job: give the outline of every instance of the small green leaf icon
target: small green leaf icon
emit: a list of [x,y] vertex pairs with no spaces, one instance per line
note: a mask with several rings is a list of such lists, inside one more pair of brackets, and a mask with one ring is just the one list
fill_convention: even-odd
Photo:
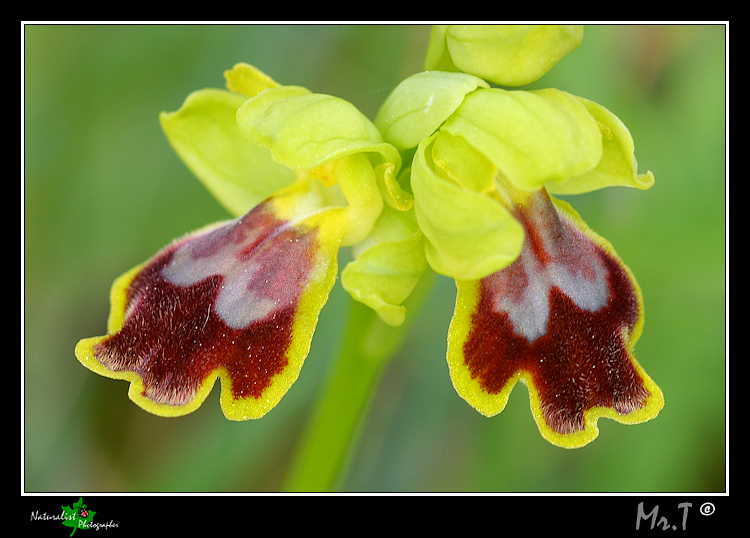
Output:
[[62,524],[73,529],[70,535],[73,536],[77,528],[88,529],[96,512],[89,510],[81,498],[71,506],[62,506],[64,519]]

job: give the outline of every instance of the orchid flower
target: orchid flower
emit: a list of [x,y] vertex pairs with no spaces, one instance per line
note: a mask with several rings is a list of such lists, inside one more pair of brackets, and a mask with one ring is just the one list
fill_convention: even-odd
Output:
[[309,350],[318,317],[338,276],[338,249],[351,246],[355,258],[341,271],[341,284],[354,299],[374,310],[385,326],[402,326],[407,314],[404,304],[428,269],[454,279],[458,289],[454,316],[449,329],[447,360],[457,393],[485,416],[501,412],[517,380],[529,386],[532,413],[543,436],[554,445],[579,448],[597,437],[600,416],[632,424],[655,417],[663,405],[662,393],[634,358],[633,348],[643,328],[643,300],[636,280],[608,242],[593,232],[570,206],[552,195],[580,193],[614,185],[648,189],[654,181],[652,173],[638,174],[631,134],[619,119],[601,105],[556,89],[510,90],[490,85],[515,86],[535,81],[582,42],[581,27],[437,27],[433,30],[424,72],[408,77],[394,90],[372,122],[345,100],[278,83],[248,64],[239,64],[225,73],[226,88],[193,92],[178,111],[161,115],[163,129],[178,155],[235,218],[185,235],[114,282],[107,335],[81,340],[75,351],[80,363],[101,375],[130,381],[129,397],[146,410],[164,416],[184,415],[198,408],[220,378],[222,410],[229,420],[259,418],[272,409],[295,382]]
[[484,415],[492,416],[503,410],[513,387],[519,379],[528,386],[533,414],[542,435],[553,444],[566,447],[581,447],[598,436],[597,419],[604,416],[628,424],[652,419],[663,406],[663,394],[634,358],[633,348],[643,328],[643,302],[639,285],[608,242],[590,229],[570,205],[551,194],[577,194],[614,185],[646,189],[654,183],[653,173],[638,174],[632,137],[622,122],[601,105],[556,89],[525,91],[489,87],[488,81],[509,86],[534,81],[582,40],[581,28],[541,26],[499,30],[494,27],[439,27],[433,33],[426,65],[458,66],[452,71],[428,71],[408,78],[389,96],[375,122],[388,141],[405,153],[412,151],[411,182],[418,224],[425,236],[426,258],[436,272],[456,279],[457,301],[448,336],[448,361],[454,387],[462,397]]
[[318,316],[337,277],[337,253],[340,247],[358,243],[369,236],[384,206],[380,188],[400,166],[400,157],[393,147],[384,143],[375,126],[348,102],[292,86],[281,86],[248,64],[239,64],[225,73],[228,90],[210,89],[192,93],[178,112],[161,115],[162,127],[178,155],[237,218],[206,227],[173,242],[147,262],[122,275],[112,286],[108,335],[82,340],[75,351],[82,364],[102,375],[130,381],[129,397],[144,409],[162,416],[184,415],[197,409],[209,394],[217,378],[222,379],[221,407],[229,420],[260,418],[276,405],[297,378],[310,347]]

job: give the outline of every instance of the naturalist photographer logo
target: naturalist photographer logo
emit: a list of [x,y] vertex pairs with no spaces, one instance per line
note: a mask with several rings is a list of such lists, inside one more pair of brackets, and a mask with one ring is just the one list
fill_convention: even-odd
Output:
[[81,497],[79,500],[71,506],[61,506],[62,512],[56,515],[51,515],[45,512],[41,513],[35,511],[31,513],[31,521],[60,521],[63,526],[73,529],[69,536],[73,536],[78,529],[87,530],[103,530],[115,528],[119,526],[112,521],[105,523],[98,523],[93,521],[96,511],[90,510]]

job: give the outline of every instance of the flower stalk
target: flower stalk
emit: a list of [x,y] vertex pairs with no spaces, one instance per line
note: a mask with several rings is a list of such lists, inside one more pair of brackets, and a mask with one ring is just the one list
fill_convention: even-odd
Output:
[[300,441],[282,489],[288,492],[323,492],[334,491],[342,486],[347,463],[356,448],[359,433],[383,372],[397,354],[417,316],[429,295],[437,276],[434,272],[428,271],[407,301],[409,315],[403,324],[395,327],[387,324],[374,311],[358,301],[349,301],[345,330],[340,346],[325,384],[321,389],[307,428]]

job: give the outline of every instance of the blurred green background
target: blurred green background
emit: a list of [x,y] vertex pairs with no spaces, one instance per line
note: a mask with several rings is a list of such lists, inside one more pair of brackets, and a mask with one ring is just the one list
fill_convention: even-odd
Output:
[[[282,83],[300,85],[350,100],[371,118],[398,81],[420,70],[430,28],[424,26],[28,25],[23,28],[24,46],[22,219],[22,489],[28,492],[171,491],[272,491],[278,488],[329,364],[347,310],[345,293],[336,285],[299,380],[275,410],[261,420],[242,423],[225,421],[218,405],[218,386],[200,410],[183,418],[161,419],[142,411],[127,398],[127,383],[103,378],[81,367],[72,352],[79,338],[105,334],[112,279],[146,259],[175,237],[227,216],[173,153],[159,127],[158,112],[177,109],[191,90],[223,86],[222,72],[240,60],[252,63]],[[610,241],[637,276],[646,300],[646,327],[635,351],[641,364],[663,390],[667,404],[657,419],[635,427],[601,419],[599,439],[574,452],[554,447],[542,439],[531,416],[526,388],[518,384],[504,413],[484,419],[454,393],[445,359],[446,336],[456,292],[452,280],[441,278],[404,348],[385,373],[342,486],[346,491],[721,492],[727,487],[727,315],[726,28],[715,26],[588,26],[583,45],[534,86],[555,86],[598,102],[616,113],[631,130],[641,171],[653,170],[657,184],[648,192],[614,188],[568,199],[592,227]]]

